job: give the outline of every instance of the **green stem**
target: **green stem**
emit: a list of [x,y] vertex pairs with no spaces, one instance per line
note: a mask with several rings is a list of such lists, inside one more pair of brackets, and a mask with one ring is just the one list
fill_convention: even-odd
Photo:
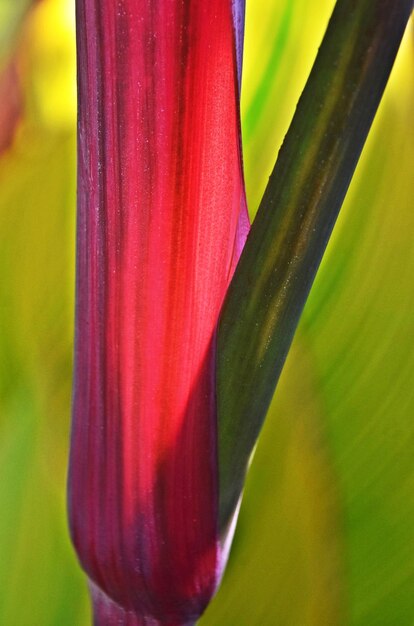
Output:
[[218,335],[218,384],[220,487],[220,524],[224,528],[241,492],[247,464],[261,427],[302,311],[392,68],[413,4],[412,0],[338,0],[316,60],[277,160],[224,304]]

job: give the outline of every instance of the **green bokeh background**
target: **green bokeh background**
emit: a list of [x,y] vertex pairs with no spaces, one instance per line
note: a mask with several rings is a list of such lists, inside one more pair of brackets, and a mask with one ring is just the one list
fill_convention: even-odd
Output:
[[[199,626],[413,626],[414,622],[414,76],[414,36],[410,24],[382,103],[302,319],[252,464],[230,562],[221,588]],[[0,624],[7,626],[88,626],[90,619],[86,586],[69,543],[65,515],[65,485],[69,424],[73,319],[75,196],[75,77],[73,1],[69,0],[42,0],[31,8],[28,0],[0,0],[0,122],[7,105],[8,90],[1,87],[11,63],[17,70],[23,105],[12,143],[0,156]],[[242,106],[246,181],[250,210],[254,214],[333,6],[333,0],[248,0]]]

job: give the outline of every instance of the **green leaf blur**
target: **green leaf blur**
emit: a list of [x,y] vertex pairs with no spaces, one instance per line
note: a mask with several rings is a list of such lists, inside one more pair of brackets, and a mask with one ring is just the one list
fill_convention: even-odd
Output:
[[[411,24],[307,305],[252,463],[229,567],[222,586],[199,625],[204,626],[411,626],[414,622],[414,422],[414,314],[413,184],[414,154],[414,50]],[[14,58],[24,95],[24,106],[12,145],[0,157],[0,444],[0,624],[11,626],[88,626],[90,618],[85,583],[70,546],[65,517],[65,489],[70,403],[74,252],[75,164],[74,44],[73,3],[69,0],[42,0],[22,19],[24,3],[1,1],[1,57],[0,69]],[[252,0],[248,2],[243,93],[243,137],[249,206],[254,214],[333,7],[333,0]]]

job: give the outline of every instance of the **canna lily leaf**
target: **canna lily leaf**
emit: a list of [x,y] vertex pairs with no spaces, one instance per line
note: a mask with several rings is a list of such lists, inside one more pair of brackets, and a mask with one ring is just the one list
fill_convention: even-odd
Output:
[[242,491],[246,469],[307,297],[387,81],[413,5],[412,0],[397,3],[387,0],[374,3],[364,0],[356,4],[350,0],[338,0],[312,71],[275,166],[225,301],[219,326],[217,356],[217,383],[219,420],[220,520],[221,529],[227,526]]
[[79,108],[78,145],[78,227],[75,371],[73,418],[69,479],[69,513],[72,538],[81,562],[90,579],[96,624],[190,624],[200,616],[219,583],[227,553],[227,533],[218,533],[218,482],[215,386],[215,332],[220,306],[249,228],[241,164],[240,127],[235,42],[237,38],[239,69],[241,61],[241,20],[233,27],[233,17],[242,14],[242,5],[216,0],[207,3],[166,0],[161,4],[132,0],[114,1],[77,0]]
[[[413,296],[412,196],[413,138],[413,64],[411,27],[387,88],[338,223],[310,295],[249,472],[234,549],[223,585],[200,622],[208,626],[361,626],[393,623],[409,626],[413,623],[413,583],[412,424],[413,391],[412,380]],[[63,495],[69,396],[72,274],[73,141],[48,121],[53,107],[54,121],[71,97],[72,85],[53,51],[35,55],[31,49],[26,55],[22,85],[30,91],[29,124],[19,132],[12,149],[0,158],[0,188],[2,291],[0,315],[1,369],[1,510],[0,623],[24,626],[85,626],[89,624],[84,585],[66,540]],[[248,10],[248,28],[243,73],[246,109],[255,99],[256,82],[245,72],[250,66],[256,79],[265,68],[266,47],[281,30],[279,15],[293,6],[285,50],[267,84],[268,96],[257,120],[249,114],[250,129],[245,147],[249,208],[254,208],[299,95],[296,85],[303,84],[332,2],[320,0],[310,6],[307,0],[256,0]],[[56,19],[66,22],[72,3],[61,0],[44,0],[35,7],[43,16],[36,38],[44,48],[45,39],[62,37]],[[32,63],[51,66],[50,72],[41,71],[46,108],[32,107],[40,91]],[[54,97],[58,80],[50,82],[52,69],[69,86]],[[264,32],[260,32],[252,13],[263,16]],[[5,6],[18,4],[3,0]]]

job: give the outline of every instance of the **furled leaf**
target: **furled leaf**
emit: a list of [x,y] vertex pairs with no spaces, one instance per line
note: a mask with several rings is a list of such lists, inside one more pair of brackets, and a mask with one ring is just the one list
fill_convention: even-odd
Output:
[[226,560],[226,545],[217,523],[218,488],[215,377],[215,334],[220,308],[248,229],[242,170],[235,34],[231,2],[165,0],[162,4],[133,0],[114,1],[78,0],[77,7],[79,105],[78,138],[78,195],[77,292],[73,420],[69,477],[69,514],[72,537],[80,560],[92,583],[96,623],[156,623],[182,624],[198,619],[216,589]]

